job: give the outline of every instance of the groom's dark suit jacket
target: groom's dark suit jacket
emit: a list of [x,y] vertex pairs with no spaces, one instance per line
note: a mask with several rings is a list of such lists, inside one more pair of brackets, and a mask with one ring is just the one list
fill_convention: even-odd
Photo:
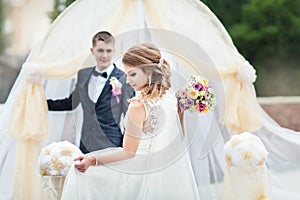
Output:
[[[126,77],[124,72],[114,66],[114,69],[108,78],[102,91],[96,103],[96,104],[89,98],[88,89],[89,80],[95,67],[86,68],[79,71],[78,74],[77,81],[75,89],[68,98],[57,100],[47,100],[49,110],[56,111],[60,111],[71,110],[77,107],[81,103],[83,111],[83,119],[82,132],[80,142],[80,148],[83,153],[87,153],[93,151],[103,149],[109,147],[122,146],[123,136],[119,126],[121,115],[126,113],[128,106],[128,99],[134,96],[134,91],[126,82]],[[112,87],[109,80],[112,77],[116,77],[123,84],[122,89],[122,93],[120,96],[120,101],[118,104],[116,98],[112,94]]]

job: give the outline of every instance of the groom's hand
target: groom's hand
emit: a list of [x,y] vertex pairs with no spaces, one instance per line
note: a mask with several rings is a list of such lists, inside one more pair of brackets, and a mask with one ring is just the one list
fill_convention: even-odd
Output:
[[80,156],[73,161],[77,162],[75,164],[75,168],[79,169],[77,170],[83,173],[86,172],[86,171],[89,167],[91,164],[92,166],[95,161],[93,156],[84,155],[86,156]]

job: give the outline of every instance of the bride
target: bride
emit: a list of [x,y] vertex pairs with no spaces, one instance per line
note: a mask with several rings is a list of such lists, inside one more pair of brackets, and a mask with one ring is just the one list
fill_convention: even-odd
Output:
[[124,121],[126,129],[123,142],[123,148],[111,148],[90,153],[77,158],[75,164],[70,170],[66,178],[62,198],[63,200],[70,199],[173,199],[199,199],[198,192],[187,151],[187,145],[182,133],[182,129],[177,111],[177,101],[174,93],[170,88],[170,67],[168,62],[162,58],[160,51],[152,44],[140,44],[130,48],[125,54],[122,60],[127,77],[127,83],[141,94],[132,99]]

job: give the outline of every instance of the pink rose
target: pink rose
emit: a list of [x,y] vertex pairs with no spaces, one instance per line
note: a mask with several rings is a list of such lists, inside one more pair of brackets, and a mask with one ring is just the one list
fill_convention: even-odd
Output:
[[121,95],[121,88],[118,87],[114,87],[113,86],[112,91],[113,96]]

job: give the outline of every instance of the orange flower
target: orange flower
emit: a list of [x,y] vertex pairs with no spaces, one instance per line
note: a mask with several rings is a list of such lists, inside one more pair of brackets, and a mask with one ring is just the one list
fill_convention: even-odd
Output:
[[206,106],[202,112],[206,113],[207,111],[208,113],[209,108],[208,110],[208,106],[207,108]]

